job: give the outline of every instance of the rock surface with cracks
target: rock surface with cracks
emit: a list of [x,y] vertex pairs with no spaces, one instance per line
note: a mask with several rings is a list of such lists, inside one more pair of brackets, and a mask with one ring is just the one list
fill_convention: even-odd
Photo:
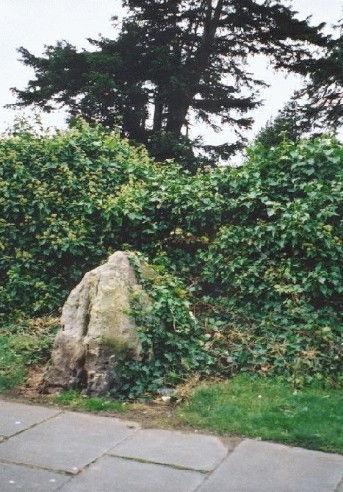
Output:
[[143,271],[149,270],[149,275],[153,275],[153,271],[134,254],[118,251],[112,255],[106,263],[87,273],[79,284],[70,294],[62,310],[61,328],[56,337],[52,354],[52,366],[46,378],[44,385],[44,391],[53,392],[63,389],[82,389],[88,394],[93,396],[104,395],[108,390],[116,385],[116,375],[117,355],[124,351],[134,359],[138,359],[141,349],[140,343],[134,319],[130,315],[130,305],[134,296],[142,302],[148,302],[148,297],[143,291],[133,267],[133,262]]

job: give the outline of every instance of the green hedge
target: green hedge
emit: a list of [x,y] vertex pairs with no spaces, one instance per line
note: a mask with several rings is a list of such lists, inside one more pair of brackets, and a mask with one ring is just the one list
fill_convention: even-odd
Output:
[[57,308],[72,287],[86,270],[99,264],[106,256],[109,250],[119,248],[127,238],[125,219],[126,210],[120,210],[120,198],[134,181],[141,182],[152,172],[153,164],[143,148],[134,148],[117,136],[81,123],[78,127],[66,132],[42,136],[23,129],[0,139],[0,277],[2,286],[0,293],[0,312],[10,314],[21,311],[31,314],[47,313]]
[[306,375],[310,378],[336,375],[341,371],[342,347],[343,186],[342,181],[343,146],[332,138],[294,144],[290,142],[269,150],[259,146],[250,149],[247,163],[239,169],[219,168],[189,175],[174,163],[155,164],[143,148],[139,148],[100,127],[93,128],[80,121],[75,128],[52,135],[40,135],[24,127],[0,138],[0,311],[4,320],[24,314],[39,315],[52,312],[61,306],[70,289],[79,281],[84,273],[106,259],[109,253],[118,249],[133,249],[143,252],[157,268],[181,276],[192,297],[192,310],[200,319],[209,349],[217,359],[216,369],[221,374],[244,370],[272,374]]
[[305,373],[310,376],[337,375],[342,371],[343,269],[343,171],[343,146],[334,140],[322,139],[296,145],[289,142],[268,151],[261,146],[250,150],[250,157],[246,165],[233,174],[227,188],[226,220],[207,251],[201,254],[203,279],[210,294],[207,301],[216,304],[216,324],[221,324],[232,367],[266,373],[293,374],[295,378]]
[[220,224],[220,205],[213,204],[211,176],[192,176],[182,173],[178,165],[157,166],[142,147],[138,148],[99,127],[92,128],[80,121],[78,126],[68,131],[50,135],[40,135],[24,127],[0,139],[0,282],[0,312],[7,316],[22,312],[29,314],[46,314],[60,306],[68,292],[85,272],[107,258],[110,252],[124,248],[141,250],[151,255],[163,249],[175,250],[175,237],[179,241],[186,229],[189,235],[205,233],[208,228],[213,229],[213,207],[216,206],[216,223]]

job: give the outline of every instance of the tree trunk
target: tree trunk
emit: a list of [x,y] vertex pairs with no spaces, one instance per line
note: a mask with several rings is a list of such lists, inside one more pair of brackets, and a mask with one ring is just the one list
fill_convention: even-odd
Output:
[[204,71],[208,65],[213,43],[214,42],[220,18],[223,11],[224,0],[218,0],[216,7],[212,7],[212,0],[206,0],[206,9],[204,12],[204,29],[200,45],[195,53],[189,52],[188,58],[181,70],[181,77],[184,86],[188,92],[180,90],[176,93],[172,93],[168,103],[168,117],[166,130],[177,137],[181,135],[182,128],[186,123],[187,113],[198,90],[199,83]]
[[159,94],[159,89],[155,97],[154,106],[153,127],[153,133],[155,133],[159,131],[161,131],[163,122],[163,113],[164,107],[163,103]]
[[175,137],[179,137],[181,135],[181,131],[186,121],[187,113],[191,103],[191,99],[189,97],[188,101],[185,96],[179,95],[179,101],[174,100],[169,103],[169,109],[167,123],[166,127],[166,131],[172,133]]

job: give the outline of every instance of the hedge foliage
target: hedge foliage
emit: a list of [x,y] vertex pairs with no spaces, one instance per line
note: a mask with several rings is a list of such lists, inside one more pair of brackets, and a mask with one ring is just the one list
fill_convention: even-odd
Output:
[[343,287],[343,173],[343,146],[334,140],[322,139],[296,145],[289,142],[268,151],[262,147],[251,149],[249,162],[231,175],[226,205],[227,220],[222,226],[207,251],[201,254],[203,264],[202,277],[207,283],[208,301],[216,305],[216,323],[222,325],[231,367],[265,373],[289,374],[301,382],[305,374],[309,379],[341,374],[342,369]]
[[[240,168],[221,168],[205,170],[193,176],[181,171],[178,164],[155,164],[143,148],[135,147],[99,126],[94,128],[80,122],[73,129],[51,135],[42,135],[24,127],[0,138],[0,310],[4,321],[24,313],[31,316],[51,313],[61,306],[69,291],[81,278],[84,273],[106,259],[109,253],[118,249],[133,249],[145,253],[155,267],[182,278],[193,311],[200,321],[207,351],[218,361],[211,370],[220,374],[242,371],[287,374],[295,379],[334,377],[342,370],[342,296],[343,230],[342,217],[343,195],[342,174],[343,146],[335,140],[329,138],[296,144],[288,142],[269,150],[259,146],[250,149],[248,161]],[[172,294],[165,288],[165,298]]]
[[116,250],[128,239],[128,235],[137,236],[137,232],[129,229],[129,221],[134,222],[135,210],[140,204],[134,205],[134,196],[148,174],[153,174],[153,166],[144,150],[131,147],[127,142],[121,141],[116,135],[108,134],[99,128],[94,129],[82,124],[69,132],[56,134],[52,136],[40,135],[24,129],[0,140],[0,198],[1,216],[0,223],[1,239],[0,246],[1,252],[0,275],[2,287],[0,294],[0,312],[13,315],[17,310],[32,314],[40,314],[50,312],[59,306],[70,288],[77,283],[84,272],[100,263],[111,249]]

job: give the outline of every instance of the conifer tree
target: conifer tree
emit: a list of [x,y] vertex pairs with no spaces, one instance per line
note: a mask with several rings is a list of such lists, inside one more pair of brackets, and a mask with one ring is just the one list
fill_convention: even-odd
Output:
[[279,1],[262,0],[123,0],[127,13],[118,36],[114,39],[102,38],[90,41],[93,50],[78,50],[67,42],[61,42],[54,46],[48,46],[42,56],[35,56],[24,48],[19,48],[24,64],[34,69],[35,77],[24,90],[13,89],[18,97],[17,106],[36,105],[48,112],[62,106],[67,107],[71,117],[81,115],[88,121],[97,120],[110,127],[118,126],[122,134],[146,145],[158,159],[176,158],[190,164],[196,144],[189,139],[189,129],[193,121],[200,121],[219,131],[227,126],[236,133],[236,139],[218,147],[206,146],[207,155],[226,159],[242,147],[244,140],[241,132],[253,125],[250,111],[260,105],[259,90],[265,83],[251,75],[248,63],[256,55],[267,55],[272,67],[303,74],[310,71],[313,47],[326,45],[327,39],[321,32],[322,25],[311,27],[309,19],[299,20],[296,12]]
[[[323,131],[334,130],[338,129],[343,123],[343,35],[341,34],[338,38],[330,40],[328,47],[328,52],[316,62],[313,68],[310,72],[310,81],[302,92],[304,99],[305,116],[306,120],[312,122],[315,126]],[[336,26],[342,31],[343,26]]]

